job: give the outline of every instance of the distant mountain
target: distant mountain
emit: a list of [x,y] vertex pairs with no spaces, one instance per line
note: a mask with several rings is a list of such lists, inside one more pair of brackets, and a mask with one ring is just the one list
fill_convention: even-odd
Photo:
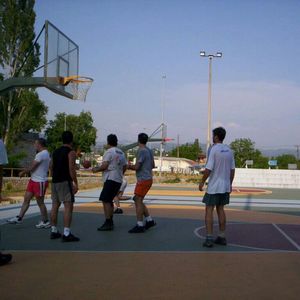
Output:
[[297,152],[296,154],[296,149],[286,148],[287,149],[281,148],[283,149],[259,149],[262,153],[264,156],[269,157],[276,157],[285,154],[294,155],[296,158]]

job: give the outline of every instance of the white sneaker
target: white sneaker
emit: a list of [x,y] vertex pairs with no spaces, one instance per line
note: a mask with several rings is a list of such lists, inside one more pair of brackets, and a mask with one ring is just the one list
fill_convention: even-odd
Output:
[[16,217],[14,217],[5,221],[8,223],[11,224],[21,224],[22,223],[22,219],[21,221],[17,215]]
[[51,227],[51,225],[49,221],[45,222],[44,221],[40,221],[39,223],[34,226],[39,229],[43,228],[47,228]]

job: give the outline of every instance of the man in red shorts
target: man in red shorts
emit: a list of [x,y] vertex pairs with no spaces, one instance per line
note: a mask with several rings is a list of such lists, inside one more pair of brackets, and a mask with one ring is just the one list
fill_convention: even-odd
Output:
[[[150,189],[152,185],[152,169],[155,168],[154,160],[152,152],[146,145],[148,139],[148,135],[144,133],[140,133],[138,136],[139,149],[137,154],[136,165],[129,165],[127,169],[135,170],[136,172],[137,181],[134,193],[134,198],[135,203],[137,220],[137,224],[128,233],[142,233],[146,230],[156,225],[156,222],[152,218],[149,213],[148,209],[143,202],[143,200],[147,193]],[[143,217],[145,217],[145,225],[143,222]]]
[[25,191],[24,199],[19,215],[6,221],[11,224],[21,224],[24,216],[29,207],[30,202],[33,197],[35,197],[41,213],[42,219],[36,226],[36,228],[50,228],[50,223],[48,217],[47,209],[44,203],[44,197],[48,184],[48,173],[50,160],[50,156],[48,151],[46,148],[46,140],[42,138],[38,138],[35,142],[34,146],[37,152],[35,158],[30,166],[24,170],[19,173],[19,177],[25,176],[27,174],[31,174],[31,177],[28,183],[26,193]]

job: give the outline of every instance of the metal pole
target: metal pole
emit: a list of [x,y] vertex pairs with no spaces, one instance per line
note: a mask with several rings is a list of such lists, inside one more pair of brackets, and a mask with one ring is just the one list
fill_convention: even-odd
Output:
[[179,154],[180,156],[179,149],[179,133],[177,136],[177,174],[179,170]]
[[211,144],[211,101],[212,79],[212,58],[210,55],[209,60],[209,74],[208,91],[208,118],[207,135],[207,150],[206,148],[207,152]]
[[67,129],[66,120],[67,115],[65,113],[64,120],[64,131],[68,130]]
[[161,134],[162,142],[161,140],[160,149],[160,169],[159,174],[160,178],[162,175],[162,171],[163,159],[162,155],[163,151],[163,146],[164,140],[163,142],[164,136],[163,137],[164,133],[164,101],[165,83],[166,75],[163,75],[162,78],[162,91],[161,95],[162,115]]
[[161,178],[162,174],[162,168],[163,160],[162,156],[163,150],[163,142],[161,142],[160,147],[160,170],[159,175]]

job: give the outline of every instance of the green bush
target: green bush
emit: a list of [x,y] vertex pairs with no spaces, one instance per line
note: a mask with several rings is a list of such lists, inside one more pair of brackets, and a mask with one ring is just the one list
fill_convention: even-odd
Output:
[[20,166],[20,161],[26,157],[27,157],[27,154],[24,152],[20,152],[20,153],[12,155],[9,155],[8,158],[9,163],[8,164],[6,167],[11,168],[19,168]]
[[178,177],[174,177],[176,178],[170,178],[163,181],[163,183],[177,183],[181,182],[181,179]]
[[201,181],[200,180],[199,178],[188,178],[187,177],[186,182],[190,183],[194,183],[197,184]]
[[13,184],[9,182],[5,184],[4,187],[5,190],[10,191],[13,189]]

